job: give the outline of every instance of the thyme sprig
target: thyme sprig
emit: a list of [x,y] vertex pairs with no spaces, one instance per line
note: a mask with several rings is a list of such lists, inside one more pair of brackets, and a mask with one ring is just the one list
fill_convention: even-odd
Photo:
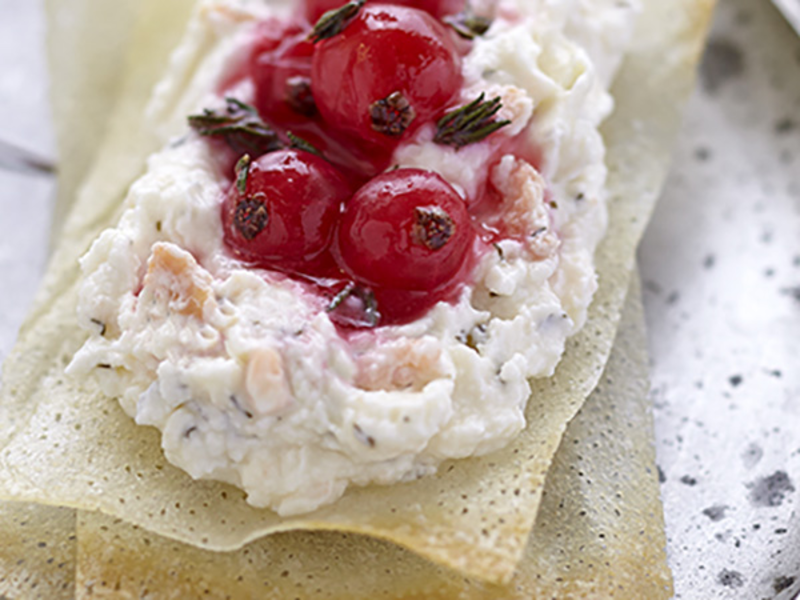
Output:
[[457,14],[446,16],[442,19],[444,23],[453,28],[460,37],[471,40],[486,33],[493,22],[489,18],[475,14],[472,9],[468,6],[465,10]]
[[502,102],[499,96],[489,101],[485,101],[485,93],[481,93],[477,99],[467,105],[454,110],[448,113],[437,122],[437,132],[433,140],[439,144],[452,146],[458,149],[464,146],[480,141],[505,126],[509,125],[512,121],[508,120],[497,121],[494,117],[502,107]]
[[323,14],[314,26],[310,34],[308,39],[315,43],[335,36],[345,29],[364,5],[367,0],[353,0],[339,8],[331,10]]
[[247,153],[257,157],[272,151],[280,149],[282,145],[276,132],[259,117],[257,110],[253,107],[232,97],[226,97],[226,108],[221,110],[204,109],[202,114],[188,116],[189,125],[202,136],[219,137],[225,140],[232,149],[238,153]]
[[236,188],[240,195],[245,195],[250,171],[251,159],[250,155],[244,154],[237,162],[235,166],[236,182]]
[[353,282],[350,282],[332,299],[325,312],[332,313],[338,309],[351,297],[355,297],[359,299],[363,306],[363,313],[365,324],[369,327],[376,327],[380,320],[380,316],[376,299],[374,293],[370,290],[360,286]]
[[318,149],[310,142],[299,136],[287,130],[286,135],[290,142],[289,147],[293,149],[298,149],[315,155],[324,159],[322,152]]

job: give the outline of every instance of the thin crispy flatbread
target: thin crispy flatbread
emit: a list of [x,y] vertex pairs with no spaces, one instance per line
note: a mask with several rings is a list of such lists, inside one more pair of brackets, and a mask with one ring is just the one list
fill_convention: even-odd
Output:
[[69,600],[75,597],[76,521],[75,510],[30,504],[2,502],[0,506],[0,592],[0,598],[16,599]]
[[402,485],[353,489],[336,504],[300,518],[280,519],[272,512],[249,507],[240,491],[220,483],[192,481],[187,475],[165,463],[156,431],[135,426],[112,399],[105,398],[91,381],[81,382],[64,378],[63,368],[84,339],[74,320],[78,274],[75,261],[101,229],[112,223],[123,193],[158,140],[148,125],[139,120],[150,76],[164,63],[164,50],[184,26],[171,2],[144,0],[142,22],[131,50],[137,56],[99,159],[73,210],[33,311],[6,366],[0,415],[0,497],[99,510],[168,537],[204,548],[230,551],[268,534],[293,529],[328,529],[365,534],[396,542],[432,560],[482,579],[498,582],[509,580],[523,552],[541,500],[544,480],[565,428],[596,384],[608,357],[634,261],[634,251],[664,178],[683,103],[692,86],[696,64],[711,11],[713,0],[647,0],[632,50],[613,89],[619,109],[604,129],[608,150],[611,228],[597,255],[600,286],[585,329],[569,342],[567,354],[554,377],[537,381],[527,410],[528,428],[506,449],[486,457],[444,464],[437,476]]
[[171,541],[103,514],[83,513],[79,515],[77,597],[148,597],[148,592],[160,598],[225,598],[370,600],[374,598],[444,600],[578,598],[664,599],[671,597],[671,578],[666,564],[664,527],[655,462],[652,415],[647,399],[647,356],[638,280],[631,290],[616,341],[601,383],[569,426],[548,475],[541,508],[517,573],[507,586],[495,586],[464,578],[388,543],[356,535],[327,532],[294,532],[269,536],[233,553],[216,553]]

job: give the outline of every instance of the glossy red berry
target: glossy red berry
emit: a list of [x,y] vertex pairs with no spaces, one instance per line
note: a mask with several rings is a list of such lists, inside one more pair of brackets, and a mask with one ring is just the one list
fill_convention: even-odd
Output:
[[464,201],[447,182],[436,173],[415,169],[399,169],[378,176],[362,187],[347,203],[338,231],[338,255],[343,267],[355,280],[372,286],[410,290],[433,290],[447,284],[456,275],[472,247],[475,233]]
[[435,117],[448,105],[461,86],[460,57],[451,33],[427,12],[393,5],[367,4],[342,32],[317,44],[312,63],[312,86],[318,109],[328,125],[374,147],[392,149],[402,136]]
[[[320,255],[329,245],[343,203],[350,195],[349,186],[335,168],[323,159],[307,152],[289,149],[270,153],[259,158],[247,167],[241,167],[237,178],[223,201],[222,212],[225,241],[235,254],[248,261],[267,267],[289,267],[302,271],[302,265]],[[247,169],[243,175],[241,169]]]
[[[429,13],[435,17],[440,18],[444,16],[458,13],[464,9],[465,4],[465,0],[395,0],[390,3],[397,5],[410,7],[419,9]],[[346,0],[305,0],[304,13],[307,20],[312,24],[316,23],[323,14],[331,10],[338,9],[346,3]],[[368,0],[368,3],[378,4],[380,0]],[[382,0],[384,3],[388,3],[387,0]]]
[[317,112],[311,88],[311,58],[315,47],[307,38],[307,33],[296,33],[285,38],[275,47],[266,49],[253,55],[253,70],[255,86],[255,104],[260,113],[266,117],[276,121],[299,120],[312,116]]

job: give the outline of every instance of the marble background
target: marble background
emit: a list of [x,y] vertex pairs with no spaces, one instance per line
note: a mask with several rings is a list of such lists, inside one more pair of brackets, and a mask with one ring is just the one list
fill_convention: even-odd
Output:
[[[720,0],[697,91],[690,103],[668,185],[639,252],[649,330],[659,469],[667,521],[670,563],[676,578],[676,599],[792,599],[800,594],[800,421],[800,38],[766,0]],[[9,351],[45,265],[54,186],[53,177],[21,170],[0,147],[0,360]],[[42,8],[37,0],[0,0],[0,140],[54,160],[54,144],[48,106]]]

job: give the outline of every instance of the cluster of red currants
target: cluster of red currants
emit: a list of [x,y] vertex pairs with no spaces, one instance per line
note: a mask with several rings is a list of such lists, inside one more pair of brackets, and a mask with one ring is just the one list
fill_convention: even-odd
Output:
[[342,0],[306,0],[303,15],[290,23],[271,21],[262,24],[250,64],[258,116],[280,136],[297,142],[238,164],[236,179],[222,205],[226,242],[235,254],[258,266],[312,276],[329,276],[332,268],[340,278],[370,289],[432,291],[451,284],[472,251],[476,231],[464,200],[436,173],[415,169],[386,170],[395,147],[425,124],[437,121],[458,95],[462,85],[461,56],[465,43],[439,19],[463,9],[465,0],[395,0],[392,4],[358,0],[342,5]]

